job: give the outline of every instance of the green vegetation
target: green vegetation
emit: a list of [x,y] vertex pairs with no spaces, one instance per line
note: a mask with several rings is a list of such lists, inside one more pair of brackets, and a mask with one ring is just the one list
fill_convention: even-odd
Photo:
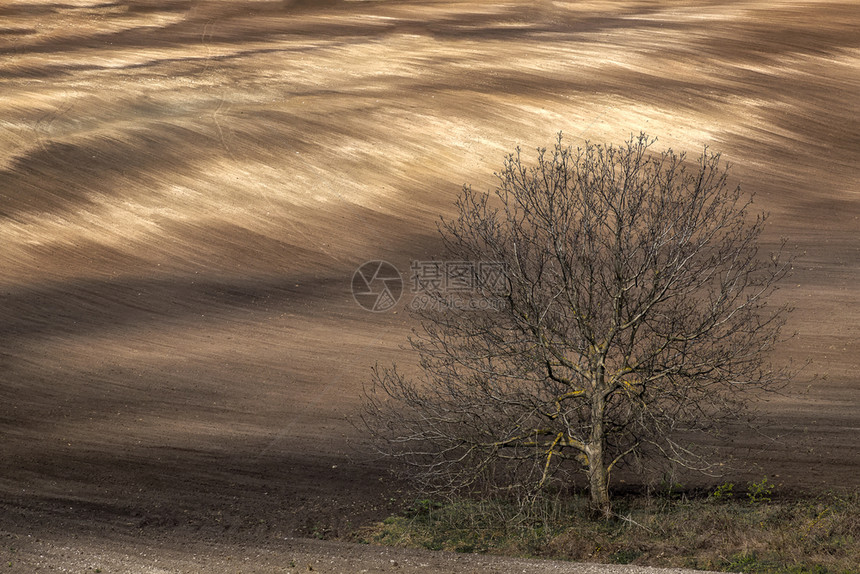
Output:
[[775,485],[765,479],[747,484],[743,494],[733,496],[734,485],[728,482],[708,492],[678,491],[677,486],[647,494],[618,496],[612,520],[595,520],[586,494],[545,497],[527,509],[502,501],[458,499],[443,503],[427,499],[417,500],[406,511],[359,533],[359,540],[370,543],[441,550],[659,566],[671,566],[759,574],[844,574],[860,572],[860,493],[830,493],[814,497],[786,497],[775,494]]
[[767,476],[765,477],[759,482],[752,482],[749,484],[747,496],[751,503],[766,503],[771,501],[771,495],[773,491],[773,484],[768,482]]

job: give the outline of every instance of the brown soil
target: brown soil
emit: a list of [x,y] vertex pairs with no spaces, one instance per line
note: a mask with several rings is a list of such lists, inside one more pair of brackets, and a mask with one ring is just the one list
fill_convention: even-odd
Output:
[[[408,291],[394,312],[374,314],[359,308],[349,292],[353,271],[366,260],[387,259],[408,276],[410,262],[441,257],[434,226],[465,182],[487,189],[505,151],[550,144],[560,129],[572,143],[623,140],[642,129],[660,138],[659,145],[696,154],[706,143],[735,165],[734,174],[772,216],[766,240],[775,246],[783,235],[800,254],[793,275],[778,295],[798,307],[787,328],[798,333],[775,359],[814,360],[787,392],[764,407],[774,421],[769,437],[739,435],[727,447],[747,470],[727,477],[739,481],[769,476],[787,490],[857,487],[860,474],[860,360],[860,36],[856,31],[860,6],[847,2],[670,2],[244,1],[73,0],[62,3],[5,1],[0,11],[0,557],[17,571],[91,567],[128,572],[235,572],[237,558],[250,560],[240,571],[289,571],[292,552],[301,564],[329,553],[332,571],[361,571],[342,556],[366,556],[382,550],[295,541],[292,536],[333,537],[394,511],[407,485],[395,484],[347,418],[356,410],[362,385],[374,361],[410,360],[399,348],[412,326],[405,311]],[[399,559],[384,555],[372,573]]]

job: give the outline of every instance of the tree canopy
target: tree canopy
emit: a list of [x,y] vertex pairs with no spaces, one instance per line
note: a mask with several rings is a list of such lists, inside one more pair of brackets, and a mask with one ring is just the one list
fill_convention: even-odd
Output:
[[387,454],[409,461],[428,485],[448,489],[488,487],[534,495],[554,481],[569,482],[572,473],[584,472],[594,507],[606,516],[611,512],[609,489],[611,472],[621,464],[657,457],[706,471],[709,464],[694,447],[697,434],[714,432],[746,411],[755,392],[774,389],[786,380],[787,372],[768,363],[768,354],[778,341],[787,309],[768,307],[768,299],[791,265],[778,253],[762,255],[759,245],[766,215],[752,213],[752,198],[728,184],[729,167],[707,148],[694,162],[672,151],[652,152],[655,141],[642,134],[619,146],[590,144],[575,149],[564,145],[560,134],[552,149],[539,149],[535,164],[527,165],[518,149],[506,158],[494,192],[477,192],[466,185],[456,203],[457,215],[438,227],[452,260],[497,262],[505,267],[505,288],[476,275],[472,298],[497,297],[505,303],[493,308],[462,310],[439,305],[414,312],[421,324],[410,341],[421,369],[417,377],[406,376],[394,366],[375,368],[366,396],[364,419]]

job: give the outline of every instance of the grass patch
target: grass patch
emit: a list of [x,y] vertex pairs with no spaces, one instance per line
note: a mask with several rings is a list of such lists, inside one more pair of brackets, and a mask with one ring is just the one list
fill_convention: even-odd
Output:
[[420,499],[402,513],[359,533],[360,541],[386,545],[456,551],[656,566],[671,566],[756,574],[847,574],[860,571],[860,492],[787,499],[774,494],[771,483],[748,484],[748,496],[731,496],[732,488],[724,485],[710,492],[659,495],[628,495],[614,498],[615,518],[609,522],[592,519],[586,496],[566,495],[540,501],[526,511],[506,501],[461,499],[444,502]]

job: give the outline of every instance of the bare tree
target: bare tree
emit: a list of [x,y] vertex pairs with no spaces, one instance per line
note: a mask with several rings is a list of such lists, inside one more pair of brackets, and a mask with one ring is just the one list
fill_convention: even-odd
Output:
[[560,134],[553,150],[539,149],[536,166],[525,166],[518,150],[506,158],[495,193],[476,193],[467,185],[457,202],[458,216],[439,225],[452,260],[503,262],[507,273],[504,292],[489,278],[476,275],[474,297],[502,297],[500,309],[457,310],[440,303],[416,312],[422,324],[410,341],[421,366],[416,377],[407,376],[395,367],[373,369],[373,383],[366,392],[364,419],[389,453],[413,463],[429,484],[450,489],[488,485],[537,493],[552,480],[567,480],[571,472],[585,472],[594,509],[610,516],[609,476],[622,462],[655,455],[705,470],[707,464],[684,439],[715,430],[745,412],[753,395],[784,382],[787,372],[771,367],[766,357],[779,336],[787,308],[768,309],[766,301],[791,265],[778,254],[760,258],[758,243],[766,216],[750,214],[751,199],[727,184],[728,166],[707,149],[695,163],[670,151],[653,153],[653,141],[643,134],[619,146],[587,145],[577,150],[563,146]]

